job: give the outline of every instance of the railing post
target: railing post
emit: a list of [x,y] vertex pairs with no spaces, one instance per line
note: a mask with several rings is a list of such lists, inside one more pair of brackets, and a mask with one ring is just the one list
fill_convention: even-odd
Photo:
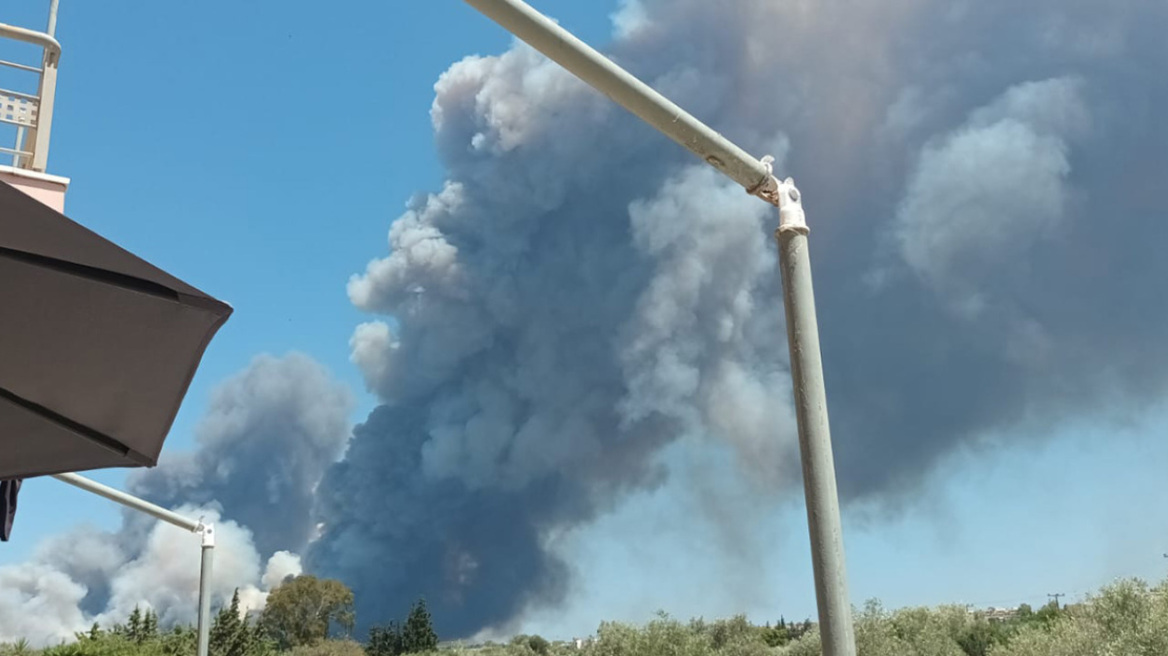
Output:
[[[57,74],[61,50],[59,42],[51,34],[0,23],[0,37],[7,38],[40,46],[43,50],[42,62],[36,101],[37,107],[37,117],[34,125],[26,128],[23,143],[28,145],[26,152],[32,155],[17,155],[16,159],[17,167],[44,173],[46,169],[54,106]],[[49,30],[56,31],[56,14],[54,5],[51,9]],[[32,67],[16,66],[27,69]]]
[[54,107],[58,64],[60,53],[45,49],[38,93],[39,99],[38,104],[36,126],[29,134],[33,154],[29,168],[34,171],[41,172],[46,172]]

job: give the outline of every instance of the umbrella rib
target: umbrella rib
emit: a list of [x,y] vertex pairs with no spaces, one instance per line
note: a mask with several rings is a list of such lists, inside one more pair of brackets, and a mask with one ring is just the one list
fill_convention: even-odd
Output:
[[121,273],[41,255],[0,246],[0,257],[60,272],[65,274],[84,278],[176,302],[181,302],[184,295],[162,284]]
[[20,407],[64,428],[75,434],[88,440],[99,446],[137,463],[149,466],[154,464],[151,459],[129,447],[116,439],[90,427],[84,425],[41,405],[20,396],[3,387],[0,387],[0,398]]

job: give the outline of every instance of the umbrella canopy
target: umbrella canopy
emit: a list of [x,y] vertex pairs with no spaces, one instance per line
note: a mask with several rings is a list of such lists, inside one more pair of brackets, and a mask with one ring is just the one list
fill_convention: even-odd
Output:
[[0,480],[111,467],[155,466],[160,450],[207,345],[232,312],[231,308],[115,245],[5,183],[0,183]]

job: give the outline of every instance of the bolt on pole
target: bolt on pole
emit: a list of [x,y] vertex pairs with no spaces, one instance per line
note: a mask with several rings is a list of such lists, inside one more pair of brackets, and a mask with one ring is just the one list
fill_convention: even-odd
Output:
[[464,0],[471,6],[723,173],[752,193],[779,207],[780,226],[777,234],[794,392],[822,642],[824,656],[855,656],[855,645],[847,583],[840,514],[807,243],[807,229],[799,193],[791,178],[781,182],[772,175],[769,161],[756,159],[521,0]]

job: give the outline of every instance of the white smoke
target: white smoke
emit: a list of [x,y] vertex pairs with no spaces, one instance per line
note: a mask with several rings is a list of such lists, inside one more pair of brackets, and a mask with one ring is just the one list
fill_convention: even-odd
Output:
[[[201,542],[196,534],[156,521],[146,534],[144,543],[122,547],[128,532],[103,532],[84,527],[52,539],[40,547],[29,562],[0,567],[0,642],[27,639],[36,647],[72,640],[75,633],[86,630],[95,622],[107,627],[125,621],[134,608],[155,610],[163,626],[192,622],[197,614],[197,598],[200,572]],[[240,589],[242,605],[249,610],[261,610],[268,591],[287,575],[300,572],[298,560],[283,552],[269,560],[267,573],[261,577],[260,559],[249,531],[234,522],[223,520],[215,509],[180,506],[174,511],[215,525],[217,542],[210,591],[217,605]],[[82,609],[89,589],[87,583],[100,582],[110,593],[99,612],[91,614]]]

